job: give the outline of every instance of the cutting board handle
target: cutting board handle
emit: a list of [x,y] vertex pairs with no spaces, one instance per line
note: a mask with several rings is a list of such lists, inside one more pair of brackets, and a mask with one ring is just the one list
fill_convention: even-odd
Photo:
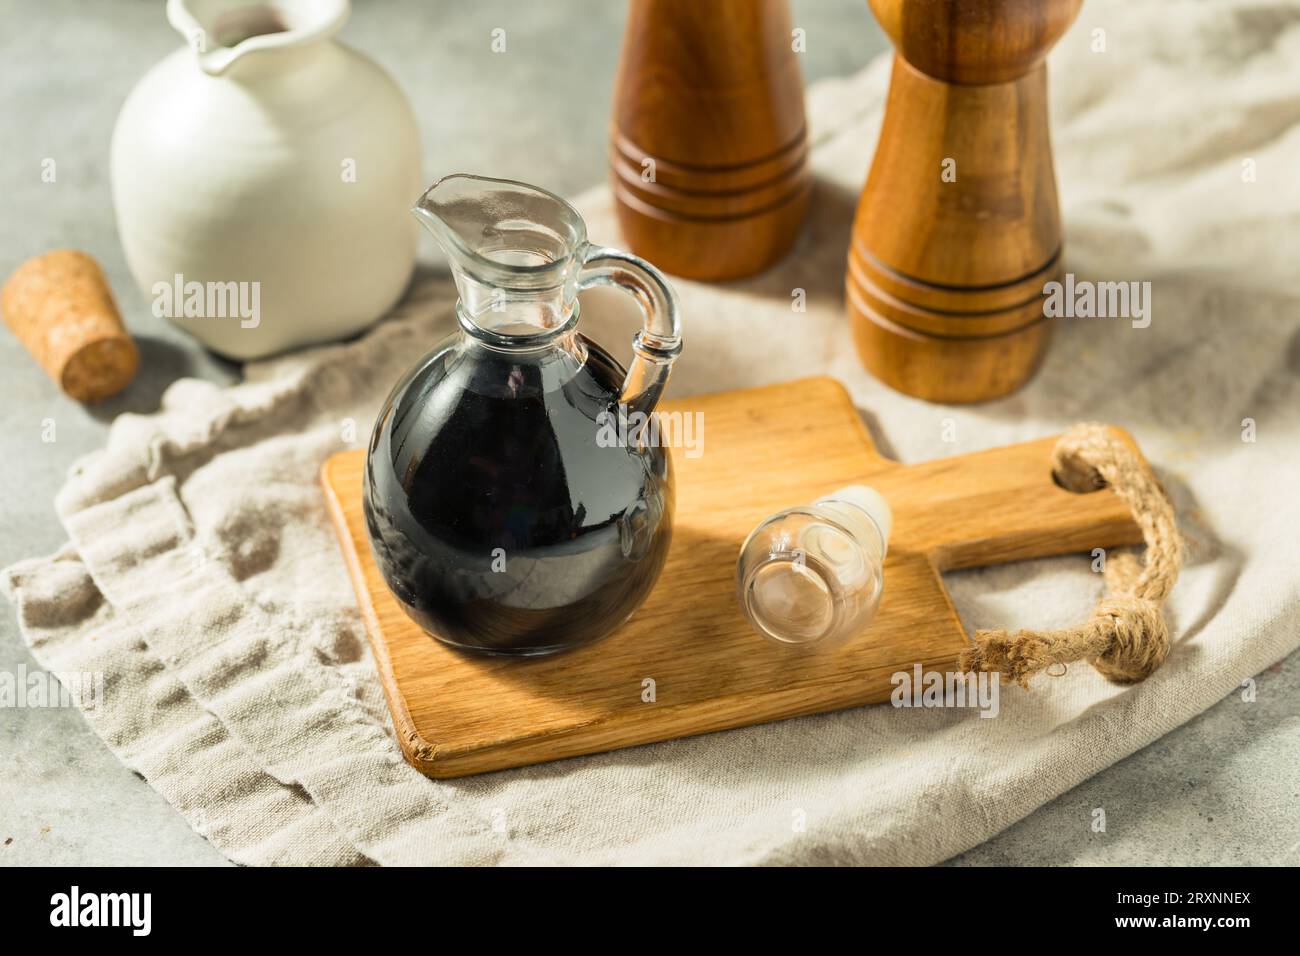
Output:
[[[870,482],[889,499],[902,492],[901,484],[925,489],[926,509],[909,511],[895,526],[895,548],[926,552],[941,571],[1077,552],[1089,552],[1102,543],[1140,544],[1142,536],[1126,504],[1106,488],[1082,494],[1063,488],[1053,477],[1053,455],[1058,436],[1011,446],[905,466],[871,477]],[[1130,435],[1117,429],[1128,444],[1142,457]]]

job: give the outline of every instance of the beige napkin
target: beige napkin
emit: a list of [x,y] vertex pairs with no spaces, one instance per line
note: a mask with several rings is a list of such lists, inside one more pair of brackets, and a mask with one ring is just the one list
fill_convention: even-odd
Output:
[[[863,373],[852,351],[841,303],[847,232],[881,117],[887,62],[809,91],[818,189],[807,228],[791,258],[759,279],[712,287],[679,281],[688,344],[672,387],[677,396],[829,372],[846,382],[883,448],[910,462],[1053,434],[1081,417],[1116,422],[1133,430],[1168,487],[1196,549],[1169,603],[1176,647],[1164,667],[1143,685],[1121,690],[1080,665],[1027,691],[1005,688],[996,720],[965,710],[908,710],[876,706],[448,782],[430,782],[402,762],[315,476],[326,455],[364,441],[381,399],[404,368],[448,329],[446,281],[424,282],[394,316],[361,340],[248,367],[246,383],[227,389],[183,379],[167,391],[159,414],[118,418],[105,450],[78,463],[57,501],[70,541],[59,554],[10,567],[5,579],[33,654],[47,669],[105,674],[105,698],[86,718],[125,764],[141,773],[220,850],[241,863],[932,863],[977,844],[1058,794],[1186,721],[1300,644],[1300,433],[1300,329],[1296,320],[1300,227],[1300,9],[1283,2],[1156,4],[1091,0],[1052,58],[1053,119],[1070,269],[1082,280],[1151,280],[1154,299],[1149,329],[1114,320],[1065,319],[1047,363],[1032,385],[1010,399],[970,409],[929,405],[891,392]],[[1101,585],[1084,556],[951,575],[948,582],[967,626],[1059,626],[1087,615]],[[584,331],[626,355],[627,314],[604,297],[588,302]],[[579,200],[595,240],[619,242],[603,188]],[[806,290],[807,312],[790,309],[794,289]],[[1245,418],[1255,422],[1256,441],[1243,441]]]

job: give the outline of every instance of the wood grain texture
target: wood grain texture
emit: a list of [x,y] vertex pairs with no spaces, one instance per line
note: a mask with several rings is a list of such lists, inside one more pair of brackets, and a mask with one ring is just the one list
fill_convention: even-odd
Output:
[[[967,641],[938,572],[1139,542],[1141,535],[1121,501],[1107,491],[1077,496],[1055,485],[1049,468],[1054,438],[904,467],[879,455],[848,395],[833,378],[816,379],[668,402],[664,410],[704,413],[704,453],[694,458],[674,452],[678,483],[677,521],[665,572],[648,600],[626,625],[602,642],[554,657],[522,660],[465,656],[432,639],[409,620],[384,585],[370,552],[360,498],[364,451],[336,454],[323,465],[322,480],[404,752],[411,763],[433,777],[454,777],[887,700],[891,674],[918,664],[948,671]],[[857,481],[879,488],[896,512],[879,612],[868,631],[844,644],[824,648],[776,645],[751,631],[735,594],[735,566],[743,540],[754,526],[770,514]],[[642,702],[642,681],[655,680],[656,701]]]
[[611,186],[624,239],[633,251],[673,274],[704,280],[730,279],[759,272],[783,256],[797,237],[811,194],[802,79],[792,41],[788,0],[632,0],[616,82],[609,152]]
[[846,280],[848,305],[860,354],[869,370],[892,388],[936,402],[975,402],[999,397],[1023,385],[1038,367],[1051,334],[1042,311],[1042,289],[1062,274],[1062,237],[1048,125],[1045,55],[1077,14],[1081,0],[912,0],[870,0],[873,10],[896,46],[896,53],[879,143],[855,217]]

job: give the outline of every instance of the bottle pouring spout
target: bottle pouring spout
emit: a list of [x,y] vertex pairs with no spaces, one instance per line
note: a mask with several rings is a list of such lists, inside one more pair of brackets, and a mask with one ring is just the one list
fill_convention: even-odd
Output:
[[585,226],[574,208],[553,193],[522,183],[454,173],[435,182],[411,210],[447,256],[460,298],[460,309],[472,322],[486,329],[516,333],[551,330],[566,325],[573,312],[581,266],[580,251],[586,243]]

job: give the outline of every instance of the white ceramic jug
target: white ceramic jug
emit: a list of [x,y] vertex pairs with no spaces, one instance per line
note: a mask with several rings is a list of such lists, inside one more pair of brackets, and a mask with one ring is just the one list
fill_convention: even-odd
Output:
[[413,268],[417,232],[408,210],[421,191],[419,140],[411,110],[394,81],[370,59],[331,39],[350,13],[349,0],[169,0],[166,15],[189,44],[161,61],[134,88],[119,114],[111,149],[111,182],[120,236],[130,268],[156,315],[169,317],[215,351],[236,359],[255,358],[356,333],[384,314],[402,294]]

